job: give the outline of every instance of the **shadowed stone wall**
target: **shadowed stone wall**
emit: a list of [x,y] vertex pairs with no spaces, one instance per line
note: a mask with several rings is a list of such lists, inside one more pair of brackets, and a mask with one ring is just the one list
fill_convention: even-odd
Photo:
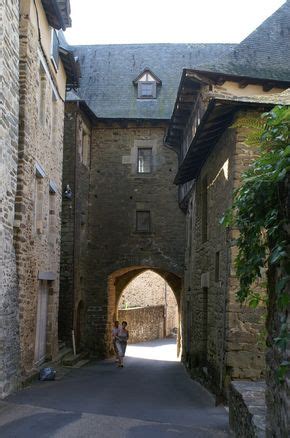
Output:
[[[72,204],[72,212],[66,211],[62,229],[62,239],[67,248],[63,250],[68,258],[62,260],[62,294],[66,293],[62,306],[63,310],[60,315],[60,326],[65,327],[66,337],[70,336],[68,329],[71,325],[72,305],[76,306],[76,300],[70,297],[82,290],[82,298],[85,303],[84,330],[85,346],[94,353],[103,356],[109,353],[111,346],[110,340],[112,323],[116,313],[117,301],[127,283],[122,286],[117,282],[119,273],[125,273],[136,267],[140,270],[132,275],[131,279],[143,270],[153,268],[169,274],[181,275],[183,267],[184,239],[184,214],[177,209],[177,188],[172,184],[177,168],[176,154],[164,146],[163,141],[166,126],[165,122],[108,122],[99,121],[92,131],[89,191],[87,191],[87,176],[80,176],[78,198],[88,196],[88,207],[78,209]],[[76,275],[81,286],[73,285],[69,244],[73,215],[79,216],[84,211],[84,231],[82,238],[76,234],[83,256]],[[153,170],[151,174],[137,174],[137,149],[139,147],[153,147]],[[151,219],[151,228],[149,233],[136,232],[136,210],[150,211]],[[66,175],[66,166],[70,167],[67,179],[73,175],[72,162],[64,159],[64,171]],[[68,137],[65,147],[77,147],[72,137]]]
[[19,102],[18,70],[19,64],[19,2],[15,0],[0,2],[0,63],[1,101],[0,134],[0,255],[0,397],[4,397],[16,387],[19,362],[19,332],[18,309],[18,296],[15,251],[13,244],[13,235],[14,213],[17,177],[18,118]]
[[145,272],[136,277],[124,290],[119,302],[119,311],[124,309],[136,307],[142,307],[164,305],[164,320],[166,333],[164,332],[161,337],[168,336],[174,331],[177,332],[178,324],[178,308],[176,299],[171,288],[165,280],[157,274],[151,271],[145,271]]
[[[62,209],[61,259],[59,315],[59,338],[71,344],[71,330],[75,330],[77,345],[81,349],[84,339],[85,324],[84,317],[86,310],[86,300],[84,286],[84,278],[86,274],[87,248],[88,242],[87,238],[89,187],[91,122],[87,115],[79,107],[76,103],[67,102],[66,107],[64,131],[63,189],[63,194],[68,184],[71,189],[72,197],[63,196]],[[83,159],[83,151],[84,129],[89,135],[88,155],[85,163]],[[82,309],[81,314],[79,305]]]
[[[60,234],[61,193],[63,137],[63,118],[64,110],[63,99],[65,92],[65,76],[61,60],[56,71],[53,66],[46,50],[50,51],[51,28],[47,23],[41,2],[21,2],[20,29],[20,66],[19,70],[20,94],[18,169],[17,192],[15,210],[14,236],[19,284],[19,302],[21,357],[22,372],[24,377],[34,372],[36,362],[40,362],[46,358],[54,358],[58,352],[58,341],[57,324],[59,280]],[[37,344],[43,347],[37,352]]]
[[264,348],[259,343],[258,333],[263,331],[264,324],[261,318],[265,312],[263,308],[251,309],[236,302],[236,293],[239,287],[234,268],[234,259],[236,255],[235,239],[237,235],[236,231],[227,229],[220,224],[220,220],[231,203],[233,190],[238,186],[241,172],[246,169],[256,152],[244,142],[248,131],[241,129],[227,129],[205,162],[192,192],[187,215],[187,239],[186,264],[183,309],[183,349],[184,359],[194,372],[198,370],[218,393],[228,384],[229,379],[261,378],[264,371]]
[[[288,334],[290,331],[290,305],[287,311],[283,313],[278,309],[277,304],[276,284],[279,280],[279,269],[275,270],[271,269],[268,276],[270,284],[270,293],[268,307],[267,325],[268,333],[267,345],[268,347],[266,358],[267,367],[266,382],[267,386],[266,391],[267,419],[267,437],[274,437],[285,438],[290,436],[290,371],[287,372],[283,381],[279,381],[278,376],[278,370],[282,362],[290,362],[290,343],[289,339],[285,351],[282,353],[275,344],[275,338],[279,337],[282,324],[288,324]],[[290,179],[289,175],[284,187],[280,185],[281,205],[285,205],[285,213],[288,223],[288,234],[290,234],[289,224],[290,220]],[[285,292],[290,295],[290,286],[289,281]]]
[[129,337],[129,343],[136,343],[159,339],[164,338],[165,320],[164,315],[165,309],[163,305],[158,306],[150,306],[141,308],[123,309],[118,311],[118,315],[120,322],[124,320],[128,323]]

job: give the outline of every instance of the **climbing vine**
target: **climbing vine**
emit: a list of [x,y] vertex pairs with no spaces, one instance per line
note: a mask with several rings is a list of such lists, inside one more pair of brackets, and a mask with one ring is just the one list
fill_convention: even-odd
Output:
[[[261,287],[257,287],[257,280],[263,278],[263,272],[272,273],[276,276],[272,286],[269,280],[266,286],[269,295],[274,294],[276,306],[282,316],[279,335],[275,339],[275,343],[281,352],[285,352],[290,338],[287,328],[287,312],[290,302],[290,296],[288,288],[290,280],[289,219],[287,209],[287,198],[286,181],[290,174],[290,106],[276,106],[273,110],[263,115],[256,127],[251,126],[251,144],[259,137],[258,148],[259,156],[242,175],[241,186],[234,192],[234,200],[232,208],[227,211],[221,221],[224,225],[234,227],[239,230],[239,236],[237,240],[238,254],[235,261],[236,272],[240,285],[236,298],[242,303],[247,302],[250,306],[255,307],[264,300],[265,294],[261,293]],[[290,363],[284,360],[279,369],[281,380],[289,368]]]

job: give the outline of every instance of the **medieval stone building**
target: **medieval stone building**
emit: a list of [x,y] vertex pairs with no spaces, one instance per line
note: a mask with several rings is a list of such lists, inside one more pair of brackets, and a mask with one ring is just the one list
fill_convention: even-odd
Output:
[[70,25],[69,1],[39,1],[22,0],[2,3],[1,16],[5,32],[1,41],[3,52],[2,58],[3,66],[4,99],[2,126],[3,131],[1,153],[1,282],[0,286],[1,306],[1,396],[9,393],[18,382],[32,373],[37,365],[46,359],[55,357],[58,351],[57,313],[58,305],[61,187],[64,105],[66,86],[77,86],[77,74],[74,57],[65,49],[60,47],[57,30],[64,29]]
[[19,101],[18,83],[19,47],[19,36],[18,23],[19,17],[18,1],[13,1],[5,5],[1,4],[0,18],[1,34],[0,41],[1,73],[1,81],[2,87],[1,92],[2,100],[1,104],[0,141],[0,199],[1,203],[0,214],[0,340],[0,395],[6,395],[16,383],[17,372],[19,363],[18,312],[17,277],[16,273],[15,252],[13,242],[13,230],[17,176],[18,121]]
[[[78,349],[84,348],[100,357],[109,354],[111,346],[110,331],[123,293],[132,280],[148,270],[160,275],[175,295],[182,329],[178,338],[184,361],[192,372],[201,376],[219,393],[225,393],[231,379],[257,379],[265,374],[264,348],[257,345],[257,335],[263,325],[261,318],[266,309],[251,310],[239,307],[234,298],[238,285],[233,265],[236,231],[223,228],[218,221],[232,201],[233,190],[238,186],[240,175],[256,153],[247,142],[248,130],[244,124],[245,117],[253,120],[280,100],[280,93],[290,86],[289,45],[289,1],[238,46],[222,44],[169,44],[68,46],[61,32],[71,25],[69,0],[12,0],[0,5],[1,45],[1,79],[4,84],[1,125],[0,172],[0,395],[5,396],[24,378],[32,374],[45,359],[54,359],[58,352],[58,339],[71,343],[72,329],[75,333]],[[268,398],[269,436],[284,436],[289,424],[289,381],[282,388],[274,383],[275,354],[268,356]],[[82,77],[79,83],[79,63]]]
[[[288,103],[282,90],[290,86],[290,68],[289,59],[285,60],[284,54],[290,52],[289,32],[290,6],[288,2],[222,60],[214,65],[207,65],[191,70],[184,70],[166,142],[177,151],[179,158],[179,168],[174,182],[180,186],[179,204],[187,216],[187,222],[184,288],[182,308],[183,332],[183,358],[193,375],[199,375],[217,392],[224,391],[232,379],[260,379],[266,374],[265,349],[261,336],[264,331],[266,308],[251,309],[236,302],[236,293],[239,287],[235,274],[234,262],[237,252],[236,245],[237,231],[220,225],[220,220],[232,203],[233,193],[240,183],[240,176],[256,155],[256,150],[248,139],[261,114],[278,103],[283,104]],[[267,376],[269,376],[267,398],[268,402],[269,436],[283,436],[289,425],[289,407],[286,394],[290,387],[286,382],[283,388],[275,383],[275,368],[273,354],[268,354]],[[255,423],[249,426],[238,409],[232,419],[232,425],[236,430],[237,436],[246,436]],[[252,387],[248,383],[247,392]]]
[[[164,137],[169,122],[182,66],[194,65],[226,52],[230,47],[226,45],[154,45],[82,46],[74,48],[80,61],[82,74],[78,96],[74,93],[68,94],[64,145],[65,151],[63,189],[68,185],[72,188],[72,199],[63,198],[61,288],[59,326],[61,339],[70,341],[72,328],[82,337],[76,341],[102,356],[111,348],[110,335],[112,322],[116,315],[119,299],[126,285],[139,274],[148,268],[162,276],[172,288],[179,304],[183,277],[185,220],[183,212],[177,209],[177,189],[171,184],[177,170],[176,153],[164,146]],[[83,154],[89,144],[89,151]]]

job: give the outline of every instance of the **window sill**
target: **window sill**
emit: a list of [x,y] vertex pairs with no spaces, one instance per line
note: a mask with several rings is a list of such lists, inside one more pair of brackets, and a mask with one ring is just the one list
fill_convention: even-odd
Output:
[[145,232],[139,231],[136,231],[132,232],[133,237],[134,236],[145,237],[153,237],[155,234],[153,232],[149,232],[143,231]]

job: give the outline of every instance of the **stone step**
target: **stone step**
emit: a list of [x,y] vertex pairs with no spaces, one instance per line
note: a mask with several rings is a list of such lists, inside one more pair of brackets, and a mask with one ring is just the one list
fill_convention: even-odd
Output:
[[88,359],[83,359],[81,360],[74,365],[73,368],[80,368],[88,364],[91,361]]
[[65,347],[60,350],[54,361],[56,363],[61,363],[65,357],[71,354],[72,354],[72,349],[68,347]]
[[60,350],[66,347],[66,345],[64,341],[59,340],[58,342],[58,346],[59,350]]
[[64,366],[70,366],[70,367],[74,366],[79,362],[83,360],[87,357],[87,353],[86,352],[82,352],[75,355],[72,353],[68,355],[63,358],[62,362]]
[[266,413],[265,392],[266,386],[264,381],[256,381],[256,382],[244,380],[238,381],[236,380],[231,382],[229,389],[229,418],[230,426],[234,433],[236,438],[244,438],[249,437],[262,438],[266,438]]

